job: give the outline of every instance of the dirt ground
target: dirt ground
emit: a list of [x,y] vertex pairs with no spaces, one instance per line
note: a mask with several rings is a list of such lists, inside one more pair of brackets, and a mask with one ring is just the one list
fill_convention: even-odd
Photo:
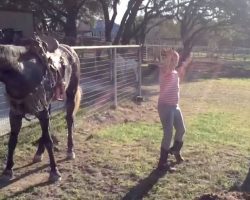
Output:
[[[97,173],[94,167],[87,166],[85,162],[89,159],[87,153],[92,151],[91,145],[82,144],[82,147],[79,141],[84,142],[94,137],[94,134],[99,130],[110,125],[110,124],[123,123],[138,121],[155,122],[159,122],[159,119],[156,107],[157,103],[158,85],[152,83],[157,83],[157,75],[158,73],[153,66],[152,68],[144,72],[147,77],[144,81],[144,85],[142,90],[142,94],[144,98],[144,103],[124,103],[117,108],[117,110],[109,110],[101,114],[97,114],[87,119],[83,127],[79,119],[76,128],[76,137],[82,139],[78,141],[78,147],[76,147],[76,153],[80,156],[84,151],[85,157],[84,159],[78,159],[74,160],[73,164],[69,161],[64,161],[65,153],[66,152],[59,150],[66,147],[58,146],[59,151],[57,152],[58,156],[58,164],[60,169],[64,169],[62,172],[64,176],[63,180],[58,184],[59,186],[66,185],[68,181],[73,180],[74,178],[68,169],[75,168],[80,166],[91,174],[95,174]],[[16,177],[11,183],[7,183],[0,179],[0,190],[6,194],[18,194],[29,189],[31,187],[47,185],[47,170],[48,166],[47,161],[47,157],[43,163],[31,165],[32,154],[26,156],[26,160],[20,164],[21,156],[17,155],[19,163],[15,169]],[[240,72],[234,73],[234,68],[230,71],[221,71],[224,67],[224,63],[215,64],[211,62],[197,61],[192,64],[192,66],[187,73],[186,81],[192,81],[199,77],[207,77],[207,74],[212,74],[216,77],[235,76],[246,75],[246,72]],[[245,193],[235,192],[222,192],[224,193],[209,194],[205,194],[195,200],[250,200],[250,195]],[[42,196],[47,199],[53,199],[53,196]],[[108,168],[104,173],[109,173]],[[248,70],[247,72],[249,77],[250,70]],[[38,171],[41,173],[33,173]],[[60,142],[65,144],[65,141]],[[50,191],[44,193],[50,193]]]
[[202,197],[200,197],[195,200],[249,200],[250,198],[250,194],[237,192],[225,192],[221,193],[207,194],[200,196]]
[[[140,120],[150,122],[159,122],[158,114],[156,108],[157,103],[158,87],[157,83],[158,71],[153,65],[149,71],[144,72],[147,78],[144,81],[144,86],[142,91],[142,95],[145,101],[139,106],[135,103],[133,104],[123,105],[119,107],[117,111],[107,111],[104,115],[98,116],[93,116],[89,121],[90,128],[94,126],[98,128],[103,128],[103,123],[105,120],[105,125],[124,122],[131,122]],[[234,62],[230,64],[225,61],[219,61],[201,60],[192,63],[186,72],[184,81],[194,81],[201,78],[221,78],[225,77],[230,78],[237,78],[241,77],[250,78],[250,70],[238,69],[232,66],[242,65],[240,63]],[[240,192],[217,192],[219,193],[205,194],[197,198],[196,200],[250,200],[250,193]],[[149,73],[151,76],[150,78]]]
[[[123,104],[115,111],[110,110],[101,115],[96,115],[88,119],[88,126],[90,131],[94,127],[98,129],[103,128],[103,126],[107,126],[110,124],[128,122],[142,121],[149,122],[159,122],[159,119],[156,107],[157,103],[158,93],[159,89],[157,84],[158,70],[153,66],[149,67],[148,71],[144,71],[144,75],[145,77],[142,91],[142,95],[144,98],[144,102],[139,104],[135,102],[136,103]],[[188,69],[185,75],[185,79],[181,81],[194,81],[201,78],[225,78],[223,77],[232,78],[250,78],[250,69],[243,70],[245,69],[240,70],[232,66],[242,65],[240,63],[234,62],[230,64],[226,61],[211,61],[206,59],[193,62]],[[250,200],[250,193],[240,192],[221,192],[201,195],[194,200]]]

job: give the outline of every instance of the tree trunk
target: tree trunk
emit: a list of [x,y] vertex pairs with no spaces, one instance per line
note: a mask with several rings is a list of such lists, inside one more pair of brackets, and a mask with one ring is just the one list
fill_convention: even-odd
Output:
[[192,42],[188,40],[189,41],[184,41],[183,44],[183,48],[181,52],[180,53],[180,58],[178,66],[179,68],[183,63],[184,62],[185,62],[187,58],[191,55],[191,52],[193,47]]
[[111,36],[113,25],[114,24],[111,24],[110,20],[109,22],[105,22],[105,39],[107,42],[111,42],[112,39]]
[[136,19],[137,14],[141,5],[143,1],[144,0],[137,0],[134,5],[131,9],[130,15],[129,16],[124,27],[124,31],[123,31],[121,39],[121,43],[125,45],[125,44],[129,44],[131,39],[132,39],[133,35],[132,34],[132,28],[133,24]]
[[127,34],[123,34],[121,42],[122,45],[126,45],[130,43],[131,38],[129,33]]
[[77,12],[74,10],[72,10],[68,12],[68,15],[66,19],[66,23],[64,29],[65,35],[64,42],[69,45],[73,45],[72,46],[76,45],[77,33],[76,21],[77,19]]
[[[123,16],[122,21],[121,21],[119,29],[113,42],[113,44],[119,44],[121,39],[126,31],[127,28],[132,25],[136,17],[136,15],[138,11],[140,4],[141,6],[142,0],[131,0],[128,2],[128,6],[126,11]],[[125,43],[124,41],[123,43]]]

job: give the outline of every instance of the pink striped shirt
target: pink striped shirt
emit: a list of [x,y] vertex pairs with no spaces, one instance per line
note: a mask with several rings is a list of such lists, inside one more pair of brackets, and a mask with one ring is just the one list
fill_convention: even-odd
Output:
[[158,103],[162,103],[170,105],[178,105],[179,99],[179,79],[178,72],[175,70],[173,70],[169,72],[164,72],[163,70],[165,69],[160,68],[160,74],[159,78],[160,84],[160,92],[159,96]]

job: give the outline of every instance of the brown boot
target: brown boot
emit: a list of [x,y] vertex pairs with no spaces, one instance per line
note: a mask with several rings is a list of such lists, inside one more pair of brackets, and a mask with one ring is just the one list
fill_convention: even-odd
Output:
[[169,153],[175,156],[176,161],[177,163],[181,163],[185,160],[184,159],[181,154],[180,151],[183,145],[183,142],[175,141],[174,142],[174,143],[172,147],[170,148]]
[[169,152],[163,148],[161,148],[160,156],[157,168],[157,170],[162,171],[166,170],[167,171],[172,172],[176,171],[176,169],[168,164],[168,156]]

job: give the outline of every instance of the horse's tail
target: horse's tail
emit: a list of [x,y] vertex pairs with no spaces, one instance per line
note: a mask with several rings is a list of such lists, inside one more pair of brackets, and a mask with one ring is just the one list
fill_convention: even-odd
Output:
[[78,86],[77,91],[75,96],[75,100],[73,101],[75,101],[75,105],[73,113],[74,116],[76,114],[80,106],[82,93],[82,90],[80,86]]

